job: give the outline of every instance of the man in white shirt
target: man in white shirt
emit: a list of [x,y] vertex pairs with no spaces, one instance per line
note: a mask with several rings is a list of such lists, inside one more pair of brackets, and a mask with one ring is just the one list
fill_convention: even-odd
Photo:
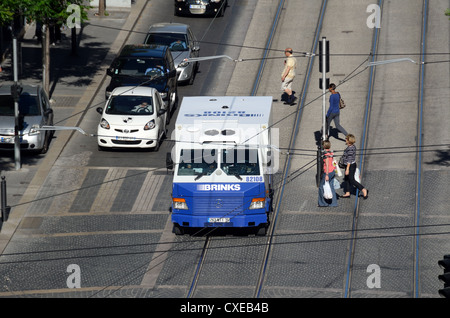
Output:
[[294,97],[292,90],[292,84],[295,77],[295,70],[297,66],[297,59],[293,56],[293,52],[292,48],[285,48],[285,55],[287,58],[284,63],[285,63],[281,78],[282,83],[281,88],[288,96],[285,104],[293,105],[295,101],[296,97]]

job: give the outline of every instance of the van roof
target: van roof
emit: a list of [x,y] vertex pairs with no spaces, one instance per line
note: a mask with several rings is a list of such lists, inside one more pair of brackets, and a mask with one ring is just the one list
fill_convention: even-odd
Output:
[[200,122],[204,123],[222,121],[233,121],[240,125],[255,125],[270,124],[271,116],[272,96],[189,96],[183,98],[177,119],[177,124],[192,124]]

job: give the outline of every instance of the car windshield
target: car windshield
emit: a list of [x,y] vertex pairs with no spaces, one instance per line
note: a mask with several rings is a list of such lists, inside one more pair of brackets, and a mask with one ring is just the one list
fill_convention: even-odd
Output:
[[154,112],[153,101],[151,96],[135,96],[119,95],[117,96],[113,96],[110,98],[105,111],[106,114],[115,115],[152,115]]
[[150,58],[146,59],[138,58],[123,58],[118,61],[117,67],[116,65],[115,70],[115,75],[142,76],[150,76],[148,77],[163,76],[164,74],[164,64],[162,59],[158,59]]
[[222,152],[222,156],[221,169],[228,175],[260,175],[260,170],[259,166],[258,153],[257,149],[223,149]]
[[206,175],[211,175],[217,168],[217,159],[216,155],[217,153],[215,149],[182,149],[181,152],[180,163],[178,166],[178,175],[183,176],[195,176],[200,177]]
[[[23,93],[20,97],[19,102],[19,114],[26,116],[36,116],[40,115],[40,109],[38,104],[38,100],[37,96],[32,96],[27,93]],[[14,116],[14,101],[11,95],[0,95],[0,116]]]
[[186,43],[186,34],[166,33],[151,33],[147,35],[146,44],[156,44],[168,46],[170,50],[174,52],[179,51],[188,51],[188,47]]

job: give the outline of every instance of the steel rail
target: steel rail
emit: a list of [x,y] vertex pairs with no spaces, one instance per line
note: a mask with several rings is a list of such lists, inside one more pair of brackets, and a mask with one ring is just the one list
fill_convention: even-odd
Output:
[[[253,96],[255,95],[265,67],[265,61],[270,48],[275,30],[281,15],[281,12],[284,5],[285,0],[280,0],[278,4],[277,9],[268,38],[264,51],[263,58],[261,60],[256,78],[255,77],[253,88],[251,94]],[[209,247],[211,243],[212,237],[210,236],[206,236],[206,240],[204,245],[198,262],[196,268],[194,276],[187,295],[187,299],[193,297],[195,292],[200,275],[202,269],[204,264]]]

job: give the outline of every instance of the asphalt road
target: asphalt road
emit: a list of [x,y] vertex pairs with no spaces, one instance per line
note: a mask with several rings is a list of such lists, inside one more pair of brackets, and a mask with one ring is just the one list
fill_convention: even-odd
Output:
[[[169,214],[171,177],[165,171],[165,156],[171,145],[165,141],[158,152],[136,151],[98,151],[95,138],[74,133],[66,144],[60,146],[58,137],[52,143],[61,149],[52,162],[52,148],[47,156],[26,157],[20,184],[14,185],[12,206],[22,199],[23,205],[14,206],[10,221],[3,223],[2,234],[12,236],[3,251],[1,269],[4,278],[2,296],[62,297],[186,297],[204,243],[203,239],[173,236]],[[439,267],[436,261],[450,250],[448,234],[424,235],[418,243],[413,234],[418,225],[448,224],[447,203],[436,192],[445,185],[449,172],[447,146],[423,153],[420,217],[415,206],[417,153],[402,151],[398,154],[367,154],[364,166],[363,183],[371,190],[369,201],[340,200],[338,208],[317,209],[317,191],[313,171],[302,168],[314,158],[304,154],[317,149],[317,134],[321,127],[322,103],[317,60],[314,64],[309,86],[305,88],[308,60],[300,57],[295,87],[298,96],[305,96],[299,128],[293,133],[297,109],[274,101],[274,113],[280,148],[288,148],[292,136],[296,137],[288,176],[295,176],[284,188],[274,239],[261,292],[261,297],[437,297]],[[341,124],[357,137],[357,144],[369,149],[415,146],[418,138],[420,73],[418,65],[402,63],[376,67],[369,123],[364,124],[370,74],[368,69],[349,81],[345,81],[370,55],[374,30],[367,26],[367,7],[372,1],[335,1],[328,1],[320,37],[328,38],[332,50],[330,80],[342,84],[339,88],[348,105],[341,117]],[[225,54],[235,58],[251,59],[262,55],[278,1],[272,0],[231,1],[224,17],[216,19],[206,18],[174,17],[172,5],[166,0],[149,0],[132,25],[134,30],[121,41],[102,39],[118,46],[128,43],[141,43],[150,24],[169,21],[189,23],[201,44],[201,56]],[[193,297],[253,297],[255,285],[259,275],[265,239],[253,237],[226,239],[215,241],[202,269]],[[294,51],[311,52],[321,1],[286,1],[272,43],[265,70],[256,94],[273,96],[279,100],[283,49],[292,46]],[[421,42],[421,19],[422,1],[398,1],[384,3],[377,60],[393,58],[401,54],[417,60]],[[180,102],[183,96],[208,95],[249,95],[258,70],[259,61],[237,63],[217,60],[201,62],[200,70],[192,86],[179,86]],[[448,111],[449,66],[442,63],[427,65],[424,90],[423,145],[449,145]],[[69,117],[73,110],[61,106],[59,115],[61,124],[79,123],[84,131],[95,134],[100,115],[94,109],[103,105],[106,81],[95,81],[103,77],[92,71],[92,82],[61,90],[56,86],[54,96],[70,96],[70,91],[95,91],[78,116]],[[448,52],[448,20],[440,11],[449,3],[445,1],[432,1],[428,11],[427,52]],[[81,288],[72,290],[67,287],[67,267],[72,263],[81,268]],[[369,274],[365,271],[371,263],[381,267],[381,288],[369,288],[366,283]],[[334,135],[331,139],[333,150],[344,150],[344,143]],[[82,40],[87,49],[102,38],[88,37]],[[426,62],[445,60],[448,55],[427,55]],[[374,234],[394,236],[390,238],[363,239]],[[283,151],[280,155],[280,167],[289,157]],[[174,127],[176,112],[169,126],[169,132]],[[14,231],[5,225],[9,222],[16,224]],[[86,28],[96,28],[94,19]],[[118,27],[125,23],[111,20]],[[367,233],[371,227],[380,230]]]

